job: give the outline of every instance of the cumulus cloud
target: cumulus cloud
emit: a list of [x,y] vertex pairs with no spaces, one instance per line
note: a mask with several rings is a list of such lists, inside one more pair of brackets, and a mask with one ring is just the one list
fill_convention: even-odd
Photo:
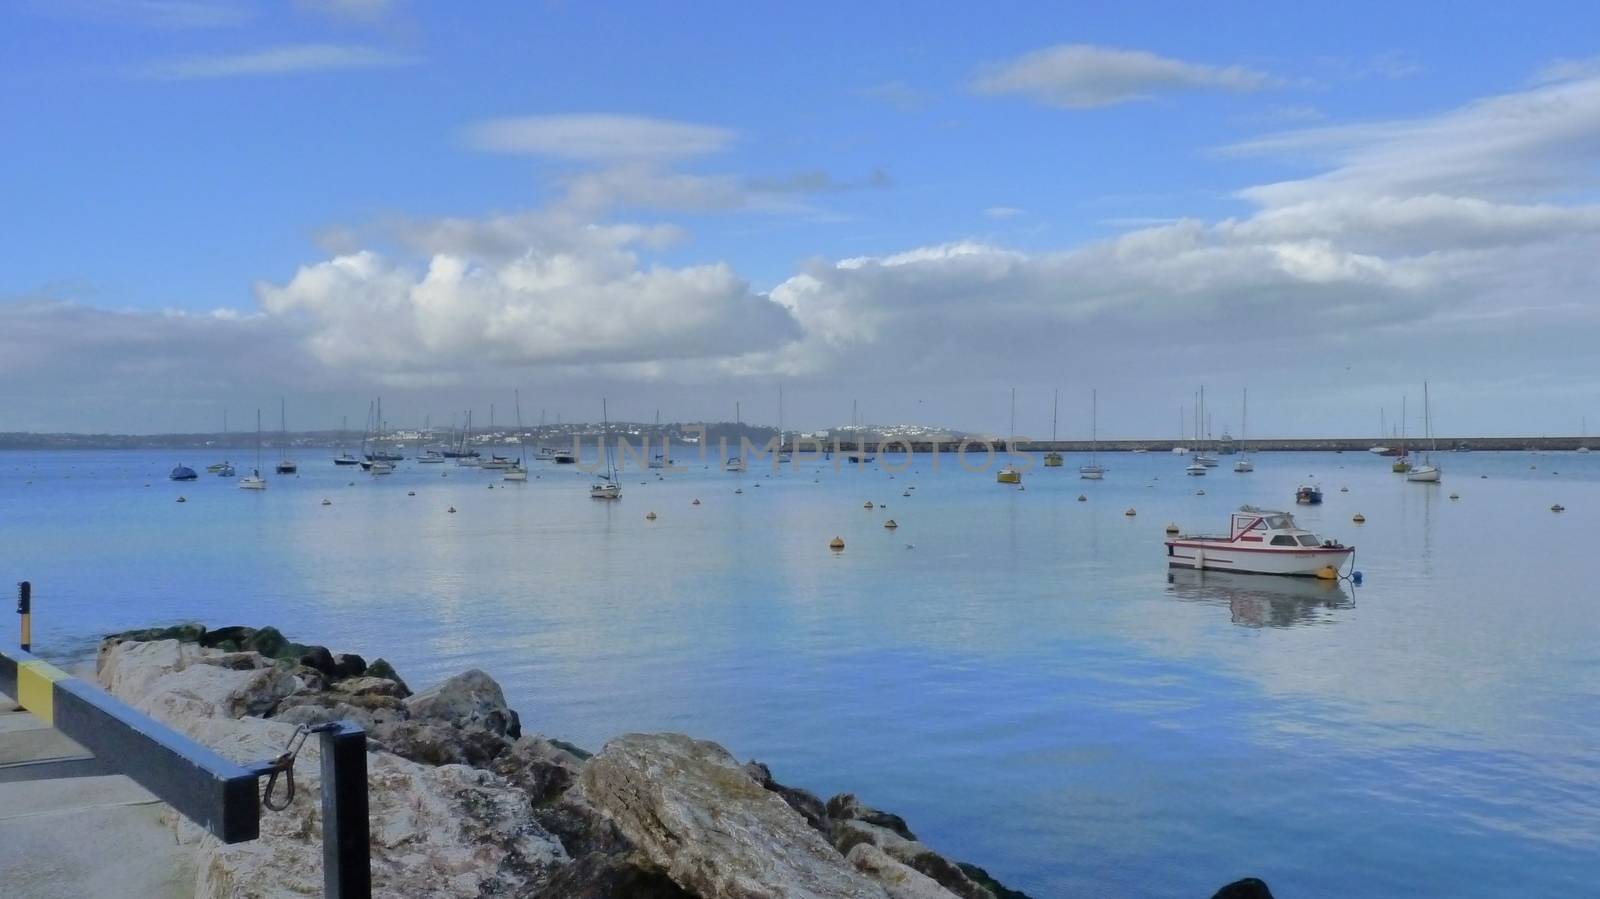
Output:
[[476,149],[496,153],[539,155],[582,161],[667,160],[705,155],[722,150],[737,138],[735,132],[726,128],[638,116],[591,114],[541,115],[495,119],[474,124],[465,131],[466,144]]
[[1051,106],[1080,109],[1103,107],[1149,98],[1159,92],[1190,90],[1255,91],[1281,84],[1281,80],[1267,73],[1237,65],[1217,66],[1188,62],[1143,51],[1082,44],[1067,44],[1036,50],[1009,61],[989,66],[972,81],[972,89],[981,94],[1018,94]]
[[369,46],[332,44],[296,44],[232,54],[197,56],[151,62],[139,71],[141,75],[160,80],[190,80],[274,76],[328,71],[382,68],[409,65],[416,62],[416,58]]
[[257,296],[266,313],[303,320],[313,354],[326,366],[405,376],[433,371],[447,375],[498,366],[606,364],[721,357],[771,347],[798,335],[798,328],[785,309],[759,296],[725,264],[641,268],[626,235],[598,233],[560,245],[532,246],[513,258],[485,261],[461,254],[437,253],[420,269],[365,251],[302,267],[285,285],[257,284]]

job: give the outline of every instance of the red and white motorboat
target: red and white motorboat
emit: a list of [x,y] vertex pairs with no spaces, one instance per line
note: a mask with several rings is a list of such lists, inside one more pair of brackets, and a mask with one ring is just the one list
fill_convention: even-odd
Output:
[[1353,553],[1355,549],[1298,527],[1289,513],[1242,506],[1231,518],[1231,531],[1228,537],[1184,535],[1165,541],[1170,567],[1267,574],[1328,577],[1330,568],[1335,575]]

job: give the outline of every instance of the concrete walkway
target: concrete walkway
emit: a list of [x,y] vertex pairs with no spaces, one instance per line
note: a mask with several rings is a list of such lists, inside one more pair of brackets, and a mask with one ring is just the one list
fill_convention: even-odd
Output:
[[186,899],[194,894],[195,872],[187,854],[179,851],[173,829],[162,821],[168,807],[127,777],[118,775],[60,776],[72,769],[84,770],[95,763],[84,749],[0,693],[0,895],[44,899],[80,899],[84,897],[153,897],[157,899]]

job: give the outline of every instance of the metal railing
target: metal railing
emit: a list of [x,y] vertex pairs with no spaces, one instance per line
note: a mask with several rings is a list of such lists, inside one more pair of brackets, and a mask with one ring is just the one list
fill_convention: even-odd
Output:
[[[17,704],[93,754],[93,758],[60,759],[0,769],[0,782],[115,774],[126,776],[226,844],[258,839],[262,800],[259,778],[286,775],[292,791],[293,752],[253,765],[240,765],[134,709],[96,687],[71,676],[31,654],[31,584],[19,583],[18,613],[22,616],[23,650],[0,650],[0,692],[15,698]],[[301,741],[312,731],[319,735],[321,755],[321,795],[325,895],[331,899],[371,899],[366,743],[365,730],[350,722],[342,721],[296,732]]]

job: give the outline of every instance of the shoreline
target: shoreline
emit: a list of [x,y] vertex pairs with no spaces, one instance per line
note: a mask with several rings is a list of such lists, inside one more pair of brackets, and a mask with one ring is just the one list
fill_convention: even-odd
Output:
[[[920,842],[904,818],[845,793],[827,799],[776,780],[769,766],[754,760],[740,763],[718,744],[674,733],[619,735],[594,752],[529,729],[490,675],[472,668],[416,693],[386,661],[291,641],[273,627],[181,625],[108,634],[96,652],[94,680],[118,698],[240,762],[267,756],[297,726],[352,719],[368,731],[374,895],[515,896],[527,899],[828,899],[1032,899],[977,865],[949,858]],[[306,787],[285,814],[264,813],[260,840],[225,847],[172,814],[179,843],[192,853],[197,897],[290,896],[316,873],[316,764],[312,759],[299,772]],[[1258,880],[1228,884],[1214,896],[1257,899],[1271,895]]]

